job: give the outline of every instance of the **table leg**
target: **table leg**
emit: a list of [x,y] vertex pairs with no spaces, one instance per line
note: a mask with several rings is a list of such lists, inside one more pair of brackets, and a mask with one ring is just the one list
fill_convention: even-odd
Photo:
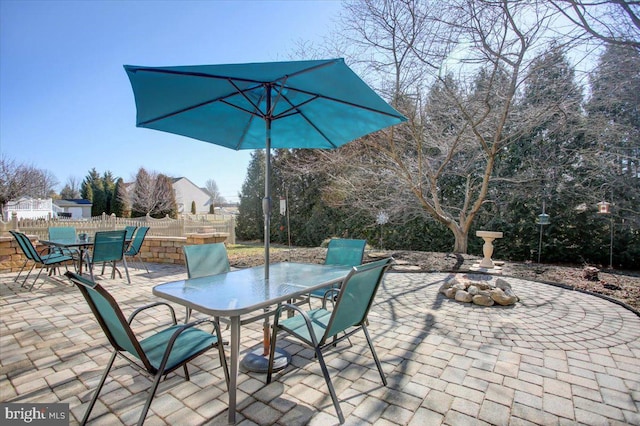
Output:
[[85,250],[85,248],[83,247],[79,247],[79,257],[78,274],[81,275],[82,275],[82,268],[84,260]]
[[231,353],[230,358],[230,372],[229,395],[229,409],[228,424],[235,424],[237,384],[239,365],[240,328],[240,317],[231,317],[230,334],[231,332],[230,349]]

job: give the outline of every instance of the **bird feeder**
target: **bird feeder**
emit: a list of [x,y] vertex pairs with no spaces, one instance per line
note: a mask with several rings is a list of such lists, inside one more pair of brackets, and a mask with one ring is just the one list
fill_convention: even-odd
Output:
[[549,225],[550,223],[550,216],[547,214],[543,213],[539,215],[538,214],[537,224],[542,225]]
[[610,203],[605,201],[600,201],[602,202],[597,203],[598,211],[599,214],[607,214],[611,213],[610,208],[611,204]]

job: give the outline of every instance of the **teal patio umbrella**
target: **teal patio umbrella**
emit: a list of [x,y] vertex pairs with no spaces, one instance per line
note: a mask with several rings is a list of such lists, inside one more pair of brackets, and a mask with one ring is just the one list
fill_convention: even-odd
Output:
[[124,65],[134,92],[137,111],[137,126],[181,135],[237,150],[246,149],[266,149],[265,186],[263,203],[264,223],[265,279],[269,279],[270,199],[271,149],[286,148],[308,148],[333,149],[372,132],[403,122],[406,118],[385,102],[340,59],[213,65],[153,67]]

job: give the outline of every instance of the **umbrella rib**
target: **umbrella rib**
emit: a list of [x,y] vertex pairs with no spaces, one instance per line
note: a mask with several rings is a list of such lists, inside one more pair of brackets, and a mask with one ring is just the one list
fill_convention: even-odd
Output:
[[330,144],[333,148],[337,148],[337,145],[332,142],[323,131],[322,131],[302,112],[298,108],[320,97],[316,95],[316,96],[298,105],[294,106],[292,102],[283,94],[283,99],[290,104],[292,108],[290,108],[286,114],[284,113],[277,116],[276,119],[287,117],[292,115],[299,114],[309,125],[315,129],[318,134]]
[[[397,115],[359,104],[324,95],[292,87],[286,88],[291,91],[294,91],[311,96],[315,96],[316,98],[320,98],[334,102],[361,109],[387,116],[401,119],[402,121],[406,121],[405,117],[401,115]],[[289,102],[294,109],[298,107]]]
[[182,71],[165,69],[153,68],[136,68],[131,70],[131,72],[136,73],[141,71],[146,72],[162,74],[167,74],[185,76],[198,77],[214,79],[227,80],[231,80],[254,83],[263,84],[263,81],[258,80],[254,79],[244,78],[238,78],[227,76],[217,75],[199,72],[187,71]]
[[138,123],[139,126],[143,126],[158,121],[189,111],[199,108],[203,106],[218,102],[221,102],[251,114],[254,115],[261,116],[250,110],[246,109],[228,102],[226,99],[234,96],[239,93],[259,111],[259,107],[252,102],[243,92],[254,90],[257,86],[253,86],[242,91],[231,79],[226,80],[236,89],[236,92],[229,93],[214,99],[207,100],[200,103],[183,108],[142,122]]

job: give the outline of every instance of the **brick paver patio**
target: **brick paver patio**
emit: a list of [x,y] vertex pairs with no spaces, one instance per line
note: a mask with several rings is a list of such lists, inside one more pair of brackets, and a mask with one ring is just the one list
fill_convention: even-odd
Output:
[[[515,306],[486,308],[452,301],[438,294],[439,285],[455,276],[441,273],[387,273],[370,316],[370,331],[390,384],[383,387],[363,338],[352,338],[353,347],[344,342],[326,358],[348,424],[361,425],[531,425],[581,424],[590,425],[640,425],[640,317],[621,306],[595,296],[535,282],[506,277],[521,300]],[[106,340],[79,291],[60,277],[48,278],[30,293],[13,282],[14,274],[0,274],[0,402],[69,402],[73,425],[81,419],[111,352]],[[266,387],[264,374],[243,372],[239,375],[238,425],[326,425],[339,423],[313,353],[284,338],[278,343],[293,355],[291,365],[276,375],[273,383]],[[149,425],[199,425],[226,424],[228,399],[223,375],[214,350],[190,364],[191,382],[185,382],[180,370],[162,383],[146,420]],[[150,381],[122,361],[118,361],[92,414],[91,425],[135,424],[145,399]],[[114,295],[127,315],[135,308],[156,300],[150,289],[158,283],[186,278],[185,267],[150,264],[150,273],[132,269],[132,285],[121,279],[97,279]],[[242,351],[249,351],[261,346],[261,323],[243,328]],[[166,319],[164,310],[153,310],[133,326],[142,335]],[[184,316],[184,309],[176,305],[176,314]]]

